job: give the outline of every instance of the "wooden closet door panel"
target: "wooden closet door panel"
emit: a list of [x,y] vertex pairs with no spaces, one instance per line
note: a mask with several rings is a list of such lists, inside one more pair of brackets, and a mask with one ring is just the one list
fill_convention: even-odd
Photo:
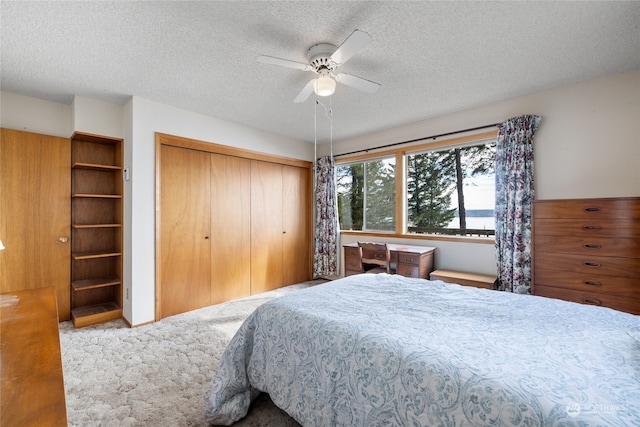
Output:
[[210,205],[210,158],[208,153],[163,145],[161,149],[160,208],[160,287],[160,318],[165,317],[210,305]]
[[71,160],[70,139],[7,129],[2,129],[0,143],[0,237],[6,249],[0,252],[0,292],[6,292],[55,286],[60,320],[68,320],[70,316],[70,215],[71,197],[70,164]]
[[211,273],[211,304],[222,302],[250,295],[251,291],[251,180],[251,160],[217,154],[211,154],[211,192],[212,196],[211,211],[212,240]]
[[284,278],[284,286],[310,280],[311,272],[311,202],[310,173],[309,169],[289,166],[283,166],[283,220],[284,232],[283,236]]
[[251,293],[254,294],[282,287],[283,275],[283,258],[282,243],[283,239],[282,192],[282,165],[267,162],[252,160],[251,169]]

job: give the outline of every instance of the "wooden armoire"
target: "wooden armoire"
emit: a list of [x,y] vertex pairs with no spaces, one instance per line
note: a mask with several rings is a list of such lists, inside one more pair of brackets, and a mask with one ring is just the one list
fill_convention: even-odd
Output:
[[163,134],[156,134],[157,167],[156,252],[156,319],[304,281],[311,279],[312,221],[312,163]]

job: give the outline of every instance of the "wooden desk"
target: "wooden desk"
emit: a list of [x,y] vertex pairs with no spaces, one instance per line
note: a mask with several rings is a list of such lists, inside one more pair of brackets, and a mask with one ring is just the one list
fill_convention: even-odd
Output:
[[[387,244],[390,251],[391,259],[391,264],[396,266],[395,273],[408,277],[421,278],[427,279],[434,266],[434,253],[436,248],[432,247],[401,245],[403,244]],[[345,276],[364,273],[365,270],[361,260],[360,251],[357,243],[343,244],[344,252],[344,256]]]
[[58,318],[55,288],[50,287],[12,292],[0,294],[0,334],[1,386],[0,391],[1,401],[0,426],[67,426],[67,419],[58,325]]

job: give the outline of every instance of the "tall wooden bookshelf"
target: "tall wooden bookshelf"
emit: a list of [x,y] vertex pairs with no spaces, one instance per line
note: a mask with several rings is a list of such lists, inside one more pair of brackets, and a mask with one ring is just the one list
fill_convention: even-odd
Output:
[[123,182],[122,168],[123,160],[122,139],[77,132],[72,137],[71,149],[72,155],[72,208],[71,299],[71,317],[75,327],[82,327],[121,318],[122,312]]

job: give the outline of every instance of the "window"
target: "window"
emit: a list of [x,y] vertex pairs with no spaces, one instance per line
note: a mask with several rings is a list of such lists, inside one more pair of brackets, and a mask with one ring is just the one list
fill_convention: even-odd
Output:
[[475,145],[434,150],[407,154],[406,182],[407,186],[407,227],[409,233],[442,234],[467,236],[472,235],[487,236],[496,234],[493,213],[495,202],[494,166],[495,160],[495,141]]
[[386,157],[359,162],[340,164],[336,166],[336,183],[337,187],[339,223],[342,230],[356,230],[395,231],[395,208],[396,204],[395,177],[395,157]]
[[491,243],[493,239],[466,239],[470,237],[493,237],[495,233],[494,209],[495,205],[495,153],[497,130],[410,146],[399,143],[400,147],[374,153],[360,154],[358,158],[342,159],[335,165],[339,221],[341,230],[346,232],[353,231],[373,234],[388,233],[412,239],[422,239],[428,234],[439,240],[457,240],[461,237],[470,242]]

